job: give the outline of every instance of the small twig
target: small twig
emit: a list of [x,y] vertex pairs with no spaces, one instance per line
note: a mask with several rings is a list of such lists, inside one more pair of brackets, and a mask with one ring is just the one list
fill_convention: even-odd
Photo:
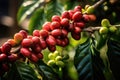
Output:
[[92,6],[95,8],[96,8],[100,5],[104,3],[106,0],[101,0],[99,1]]

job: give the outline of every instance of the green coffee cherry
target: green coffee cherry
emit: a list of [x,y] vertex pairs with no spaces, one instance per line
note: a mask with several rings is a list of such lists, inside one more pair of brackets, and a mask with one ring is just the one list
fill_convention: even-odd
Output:
[[50,60],[54,60],[55,58],[54,54],[53,53],[49,53],[48,57]]
[[89,6],[86,10],[85,12],[89,14],[93,13],[95,9],[94,10],[94,6]]
[[46,63],[50,66],[55,66],[56,63],[55,60],[50,60]]
[[99,33],[103,35],[108,33],[108,28],[106,27],[101,27],[99,31]]
[[56,61],[56,65],[60,67],[64,67],[65,65],[63,61]]
[[109,27],[111,25],[108,19],[103,19],[101,22],[101,26],[104,27]]
[[62,59],[62,57],[61,56],[57,56],[55,59],[55,61],[61,61]]
[[115,33],[117,30],[118,29],[114,26],[110,26],[109,30],[111,33]]

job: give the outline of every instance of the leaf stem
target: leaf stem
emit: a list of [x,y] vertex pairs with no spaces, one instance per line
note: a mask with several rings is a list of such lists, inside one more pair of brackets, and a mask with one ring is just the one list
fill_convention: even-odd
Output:
[[95,8],[96,8],[100,5],[104,3],[106,0],[100,0],[92,6]]

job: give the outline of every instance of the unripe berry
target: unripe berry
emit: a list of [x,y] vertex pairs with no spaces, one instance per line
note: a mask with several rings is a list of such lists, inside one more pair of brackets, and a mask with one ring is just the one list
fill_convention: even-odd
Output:
[[94,10],[94,6],[89,6],[86,10],[85,12],[89,14],[93,13],[95,9]]
[[80,6],[76,6],[74,9],[75,12],[80,11],[81,13],[82,7]]
[[39,37],[40,36],[39,31],[40,30],[34,30],[33,32],[33,36],[35,36]]
[[95,21],[96,20],[96,16],[92,14],[87,15],[89,16],[90,21]]
[[7,55],[3,53],[1,54],[0,55],[0,62],[6,60],[7,59]]
[[107,34],[108,32],[108,28],[106,27],[101,27],[99,31],[99,33],[103,35],[103,34]]
[[55,66],[55,60],[49,60],[47,63],[47,65],[51,66]]
[[63,61],[56,61],[56,65],[60,67],[64,67],[65,65]]
[[109,30],[111,33],[115,33],[117,30],[118,29],[114,26],[111,26],[109,29]]
[[30,58],[32,53],[29,49],[30,48],[22,48],[21,47],[20,52],[24,57],[26,57]]
[[60,29],[60,27],[61,27],[59,22],[53,21],[50,26],[51,31],[52,30],[56,29]]
[[82,17],[82,13],[80,12],[75,12],[72,17],[73,21],[77,22],[81,21]]
[[16,61],[18,59],[18,55],[16,54],[10,54],[8,57],[9,61],[12,62]]
[[55,58],[56,57],[60,54],[58,53],[60,52],[56,51],[53,53]]
[[24,40],[23,38],[22,44],[21,42],[22,47],[31,47],[33,43],[32,39],[25,38]]
[[40,36],[44,38],[48,37],[49,33],[48,35],[48,31],[44,30],[40,30]]
[[13,47],[16,46],[17,43],[16,42],[14,39],[8,39],[8,41],[6,42],[11,43],[9,44]]
[[42,49],[45,49],[47,46],[46,41],[42,38],[40,38],[40,44]]
[[49,52],[48,57],[50,60],[54,60],[55,58],[55,57],[54,53],[50,53]]
[[46,43],[50,46],[55,46],[56,44],[56,39],[51,35],[49,35],[46,39]]
[[42,27],[43,30],[51,31],[50,24],[51,26],[51,22],[45,22]]
[[101,22],[101,26],[104,27],[110,27],[111,25],[108,19],[103,19]]
[[63,18],[60,23],[61,23],[61,24],[64,28],[68,29],[69,25],[69,20],[67,18]]
[[55,45],[53,46],[48,46],[48,49],[52,52],[54,52],[56,50],[56,46]]
[[39,37],[35,36],[31,38],[33,39],[32,40],[33,44],[40,44],[40,40]]
[[52,16],[52,21],[55,21],[60,22],[61,20],[60,16],[56,15]]
[[2,46],[1,50],[2,50],[3,53],[9,53],[11,49],[12,46],[11,46],[9,42],[5,42]]
[[23,38],[27,38],[27,34],[28,35],[26,31],[24,30],[20,30],[19,33],[21,33],[23,36]]
[[61,16],[63,20],[63,18],[65,18],[70,19],[70,15],[68,11],[64,11]]
[[61,61],[62,59],[62,57],[60,56],[56,56],[55,61]]
[[15,33],[14,38],[15,42],[18,44],[22,41],[24,37],[23,36],[21,33]]
[[81,36],[80,34],[76,34],[72,32],[71,35],[73,39],[78,40],[82,37]]
[[32,53],[29,59],[33,62],[36,62],[34,63],[38,62],[39,59],[36,54]]
[[60,29],[55,29],[51,31],[51,35],[55,37],[58,37],[62,35],[62,33]]

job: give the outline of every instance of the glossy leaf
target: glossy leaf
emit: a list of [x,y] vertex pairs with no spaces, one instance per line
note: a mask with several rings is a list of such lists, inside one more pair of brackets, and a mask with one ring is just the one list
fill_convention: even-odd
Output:
[[43,61],[39,61],[36,65],[39,73],[42,77],[43,80],[59,80],[59,77],[58,76],[51,67],[47,66]]
[[46,17],[48,21],[50,21],[52,16],[55,15],[60,15],[61,13],[62,11],[63,13],[63,7],[59,2],[58,0],[51,0],[47,5],[46,3],[45,9],[46,13]]
[[22,5],[21,5],[17,14],[17,19],[20,24],[27,16],[32,14],[35,9],[39,7],[39,4],[40,6],[43,1],[44,0],[42,0],[25,0]]
[[43,24],[45,20],[44,9],[42,8],[38,8],[33,14],[30,19],[29,28],[29,32],[32,33],[34,29],[41,29],[42,25]]
[[113,75],[115,78],[115,80],[120,80],[120,40],[119,42],[111,40],[109,40],[108,43],[108,52],[107,53],[110,64],[110,67],[112,71]]
[[81,44],[77,47],[74,59],[74,64],[77,70],[79,76],[79,80],[105,80],[105,78],[103,74],[103,72],[104,66],[102,61],[99,55],[100,53],[94,48],[93,44],[92,44],[90,39],[88,39],[85,43]]
[[30,66],[23,62],[17,61],[16,63],[12,65],[10,72],[8,72],[8,74],[6,78],[8,79],[6,80],[38,80],[37,76],[36,75],[34,70],[32,70],[34,69],[30,67]]

